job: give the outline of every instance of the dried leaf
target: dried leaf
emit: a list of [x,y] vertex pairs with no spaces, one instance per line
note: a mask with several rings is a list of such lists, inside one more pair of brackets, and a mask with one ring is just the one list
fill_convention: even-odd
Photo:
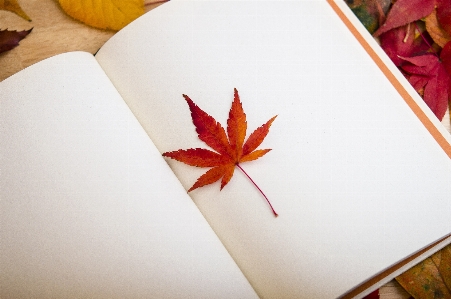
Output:
[[366,296],[361,299],[377,299],[381,298],[379,296],[379,290],[376,290]]
[[451,294],[449,280],[450,280],[451,252],[451,247],[449,244],[448,246],[405,272],[396,278],[403,288],[416,299],[426,299],[451,298]]
[[437,16],[437,11],[434,9],[431,14],[426,17],[425,19],[426,29],[431,37],[434,41],[437,44],[441,47],[445,47],[444,46],[447,42],[451,40],[451,36],[440,26]]
[[19,45],[19,42],[29,34],[32,30],[33,29],[29,29],[31,30],[17,31],[0,30],[0,53],[10,50],[14,48]]
[[31,20],[28,16],[22,9],[18,3],[17,0],[0,0],[0,10],[6,10],[14,13],[28,21],[32,21]]
[[393,5],[388,14],[385,22],[374,34],[374,36],[378,36],[381,34],[390,30],[410,23],[425,17],[431,13],[435,6],[435,0],[397,0]]
[[344,0],[347,4],[369,32],[372,33],[385,21],[386,14],[390,6],[391,2],[390,0]]
[[439,270],[444,281],[448,288],[449,289],[451,289],[451,245],[449,245],[441,250],[441,262],[439,266]]
[[73,0],[58,0],[63,10],[72,17],[86,24],[97,28],[104,29],[119,30],[140,16],[144,13],[144,4],[142,0]]
[[247,127],[246,115],[243,110],[237,90],[235,89],[234,94],[234,98],[227,122],[227,136],[223,127],[212,117],[198,107],[187,95],[183,95],[189,106],[193,122],[200,139],[217,152],[199,148],[184,150],[179,150],[170,152],[166,152],[162,155],[192,166],[203,167],[215,167],[196,180],[198,181],[187,191],[189,192],[195,189],[217,181],[222,178],[221,189],[228,183],[232,176],[234,167],[241,162],[249,161],[257,159],[271,150],[269,149],[254,151],[263,141],[269,131],[269,129],[276,116],[272,118],[266,123],[257,129],[249,136],[248,140],[244,143]]
[[437,55],[429,54],[412,57],[400,57],[408,63],[402,65],[401,67],[407,74],[407,78],[411,84],[415,87],[418,92],[423,91],[423,98],[425,102],[437,117],[440,121],[443,118],[447,110],[450,84],[450,78],[444,66]]
[[[222,125],[196,105],[187,95],[183,95],[190,109],[192,120],[199,138],[217,152],[199,148],[195,148],[162,153],[164,156],[182,162],[191,166],[202,167],[213,167],[204,174],[200,176],[188,192],[215,182],[221,180],[220,190],[229,182],[233,175],[236,166],[242,169],[239,164],[245,162],[255,160],[266,154],[271,149],[255,150],[263,141],[269,132],[269,129],[276,116],[275,116],[254,131],[244,143],[247,127],[246,115],[243,109],[238,92],[235,88],[234,93],[234,98],[227,122],[227,135]],[[265,197],[277,217],[277,215],[265,195]]]
[[450,76],[451,76],[451,42],[448,42],[443,48],[441,51],[440,55],[440,59],[445,69]]
[[450,35],[451,35],[451,2],[448,0],[437,0],[437,18],[442,28]]
[[395,65],[399,66],[405,61],[399,57],[409,57],[424,54],[430,47],[420,35],[416,33],[416,28],[415,24],[411,23],[410,24],[392,29],[380,35],[380,42],[381,46],[386,53],[395,64]]

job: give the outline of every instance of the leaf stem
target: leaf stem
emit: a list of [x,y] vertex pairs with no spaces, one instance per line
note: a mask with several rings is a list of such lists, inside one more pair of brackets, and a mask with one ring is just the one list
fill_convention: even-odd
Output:
[[249,179],[260,192],[264,197],[269,205],[272,211],[276,218],[278,215],[274,209],[272,205],[267,197],[264,193],[259,187],[253,180],[239,164],[237,163],[236,165]]
[[434,55],[439,58],[438,54],[437,53],[430,43],[429,43],[421,30],[418,25],[417,22],[414,22],[414,24],[417,30],[425,43],[426,43],[430,50],[432,50]]

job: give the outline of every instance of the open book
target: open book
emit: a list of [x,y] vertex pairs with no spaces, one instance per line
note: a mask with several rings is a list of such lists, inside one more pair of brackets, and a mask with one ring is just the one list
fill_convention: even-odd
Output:
[[[112,37],[95,56],[80,52],[61,54],[32,66],[0,83],[0,166],[0,298],[325,298],[361,296],[385,280],[389,279],[422,257],[449,243],[451,196],[451,148],[449,135],[403,79],[341,1],[170,1],[143,16]],[[278,115],[261,147],[273,150],[260,159],[242,165],[269,198],[280,217],[274,217],[261,194],[239,170],[221,192],[218,182],[186,193],[204,170],[162,157],[163,152],[207,146],[198,139],[183,93],[224,126],[236,87],[247,115],[248,131],[252,131],[273,116]]]

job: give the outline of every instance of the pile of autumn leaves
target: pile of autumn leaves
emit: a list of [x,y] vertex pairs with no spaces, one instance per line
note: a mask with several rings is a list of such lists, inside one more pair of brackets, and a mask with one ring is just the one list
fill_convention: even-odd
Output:
[[386,17],[382,16],[381,26],[372,34],[379,39],[381,46],[395,64],[401,71],[410,83],[423,98],[426,103],[438,118],[442,120],[450,103],[451,89],[451,0],[398,0],[390,7]]
[[[99,29],[119,30],[144,13],[144,0],[123,0],[119,1],[109,0],[100,1],[90,0],[58,0],[61,7],[68,15],[86,24]],[[0,53],[10,50],[17,46],[21,40],[29,34],[32,30],[16,31],[4,29],[0,29]],[[0,10],[6,10],[14,13],[28,21],[31,21],[30,17],[24,12],[16,0],[0,0]]]

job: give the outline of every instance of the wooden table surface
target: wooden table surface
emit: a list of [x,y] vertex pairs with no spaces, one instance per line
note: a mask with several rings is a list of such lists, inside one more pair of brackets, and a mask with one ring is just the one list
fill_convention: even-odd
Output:
[[[31,23],[25,20],[12,13],[0,10],[0,29],[19,30],[27,30],[33,27],[32,33],[19,43],[21,44],[11,51],[0,54],[0,81],[39,61],[57,54],[77,50],[94,53],[116,32],[92,28],[70,18],[62,11],[56,0],[28,0],[26,1],[19,1],[22,8],[32,20]],[[410,297],[397,282],[393,280],[385,285],[379,290],[381,299],[405,299]],[[154,0],[144,0],[146,11],[153,9],[160,4],[153,4]],[[448,112],[443,122],[446,128],[451,132]]]

